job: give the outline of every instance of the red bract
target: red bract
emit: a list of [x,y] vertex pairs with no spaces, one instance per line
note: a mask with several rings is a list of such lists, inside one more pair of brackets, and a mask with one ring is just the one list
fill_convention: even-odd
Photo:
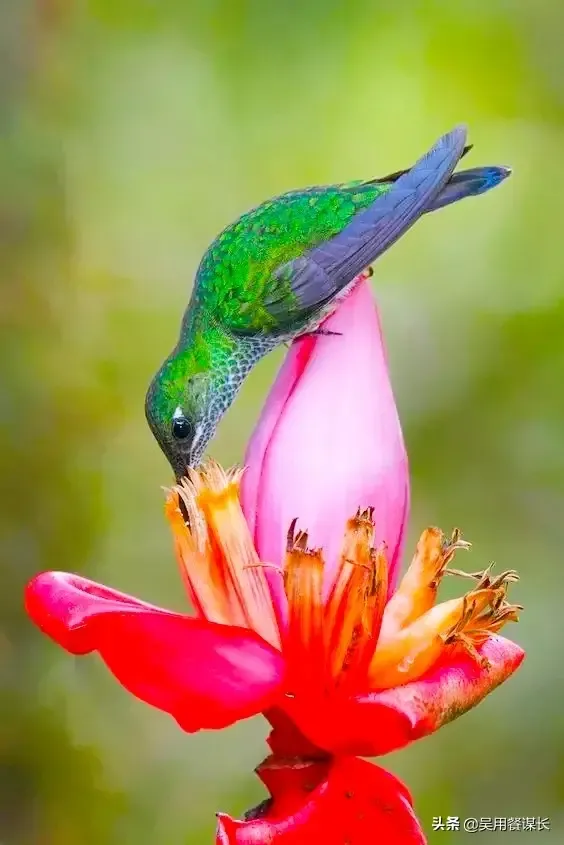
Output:
[[225,472],[213,462],[190,474],[167,495],[166,513],[172,527],[176,554],[196,617],[172,613],[74,575],[44,572],[29,584],[26,596],[27,611],[43,631],[74,655],[97,651],[124,687],[140,699],[171,714],[186,731],[223,727],[262,711],[273,727],[269,740],[272,754],[257,771],[273,797],[243,821],[219,817],[217,841],[221,845],[303,845],[318,841],[330,845],[362,845],[376,838],[391,845],[413,845],[425,842],[403,785],[384,771],[354,757],[383,755],[431,732],[473,706],[513,672],[524,658],[523,650],[497,633],[520,609],[507,601],[507,585],[517,577],[512,570],[495,577],[489,569],[469,576],[471,587],[461,598],[435,604],[439,583],[446,574],[465,575],[449,567],[457,550],[468,547],[456,530],[449,539],[434,527],[423,532],[412,561],[395,592],[392,581],[402,543],[408,504],[407,460],[390,384],[377,314],[367,287],[361,285],[326,326],[347,337],[310,337],[293,345],[249,446],[241,509],[239,471]]
[[413,811],[411,797],[401,782],[381,768],[353,757],[341,757],[332,761],[310,762],[302,765],[280,764],[274,759],[267,759],[256,771],[273,798],[261,811],[258,818],[237,821],[220,813],[218,819],[217,845],[312,845],[317,842],[326,845],[364,845],[376,841],[392,845],[424,845],[425,840]]

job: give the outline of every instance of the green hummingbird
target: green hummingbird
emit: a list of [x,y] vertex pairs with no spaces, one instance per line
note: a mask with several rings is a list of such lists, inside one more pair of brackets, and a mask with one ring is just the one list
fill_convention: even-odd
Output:
[[178,479],[199,462],[222,416],[231,404],[245,377],[259,360],[277,346],[305,334],[324,332],[320,325],[351,290],[357,277],[425,213],[491,189],[511,173],[506,167],[483,167],[453,173],[458,162],[468,151],[465,126],[459,126],[439,140],[413,167],[382,178],[294,190],[263,203],[227,227],[211,244],[199,265],[191,298],[182,320],[179,340],[154,377],[147,392],[145,407],[148,423]]

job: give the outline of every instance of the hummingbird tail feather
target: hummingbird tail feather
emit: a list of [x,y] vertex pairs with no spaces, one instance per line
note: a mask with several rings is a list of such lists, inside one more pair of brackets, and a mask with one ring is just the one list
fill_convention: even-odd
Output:
[[[366,209],[358,213],[340,233],[280,268],[277,275],[289,283],[301,309],[307,310],[321,308],[329,302],[369,265],[400,238],[435,201],[449,180],[465,149],[466,127],[459,126],[440,139],[411,169],[400,176],[386,193],[380,196]],[[277,302],[268,302],[269,310],[275,313]]]
[[427,210],[434,211],[470,196],[475,196],[484,193],[497,186],[511,174],[511,168],[500,166],[484,166],[455,173]]
[[[385,176],[367,180],[366,184],[387,184],[395,182],[402,176],[409,172],[410,168],[404,168],[406,169],[399,170]],[[464,147],[459,160],[465,157],[473,148],[473,144],[469,144]]]

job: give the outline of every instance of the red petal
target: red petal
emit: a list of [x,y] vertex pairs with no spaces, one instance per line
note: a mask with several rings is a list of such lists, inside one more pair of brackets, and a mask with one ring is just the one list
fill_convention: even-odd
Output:
[[35,577],[27,586],[25,600],[28,613],[41,630],[72,654],[84,654],[96,650],[122,685],[136,697],[172,715],[186,731],[221,728],[268,708],[276,698],[283,675],[283,660],[280,654],[252,631],[216,624],[167,611],[78,576],[64,573],[46,572]]
[[247,821],[238,821],[220,813],[218,817],[216,845],[329,845],[366,845],[373,842],[380,842],[386,845],[425,845],[426,840],[412,808],[411,797],[401,782],[388,772],[363,760],[350,757],[338,759],[332,763],[312,763],[292,766],[277,762],[275,758],[269,758],[257,772],[272,794],[272,801],[261,811],[257,807],[257,817]]
[[318,704],[301,705],[298,696],[292,700],[285,699],[285,710],[299,728],[313,743],[335,754],[356,754],[364,756],[378,756],[403,747],[414,740],[431,733],[476,705],[517,669],[524,657],[524,652],[518,645],[502,637],[492,635],[477,651],[489,661],[489,668],[484,668],[466,652],[456,651],[418,680],[387,690],[347,699],[334,697]]

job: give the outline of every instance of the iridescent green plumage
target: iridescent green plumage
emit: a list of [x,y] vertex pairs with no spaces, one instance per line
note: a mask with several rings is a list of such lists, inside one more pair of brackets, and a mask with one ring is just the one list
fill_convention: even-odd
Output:
[[[366,183],[358,182],[294,191],[264,203],[245,214],[235,223],[227,227],[210,246],[199,267],[191,308],[204,309],[214,315],[215,320],[227,330],[237,335],[283,334],[295,331],[296,320],[303,326],[315,313],[315,309],[302,310],[293,291],[290,278],[276,279],[273,274],[280,267],[341,232],[358,211],[368,208],[376,198],[390,189],[392,183]],[[283,304],[282,313],[272,314],[267,305],[276,293]]]
[[198,462],[222,415],[229,406],[247,373],[261,357],[279,344],[316,329],[351,288],[356,277],[409,228],[423,214],[468,196],[489,190],[509,174],[506,168],[486,167],[453,174],[454,167],[469,148],[464,146],[465,130],[459,127],[441,139],[413,168],[377,180],[362,181],[296,190],[268,201],[241,216],[215,239],[200,262],[190,303],[184,315],[178,343],[153,380],[147,394],[146,411],[149,424],[178,476]]

